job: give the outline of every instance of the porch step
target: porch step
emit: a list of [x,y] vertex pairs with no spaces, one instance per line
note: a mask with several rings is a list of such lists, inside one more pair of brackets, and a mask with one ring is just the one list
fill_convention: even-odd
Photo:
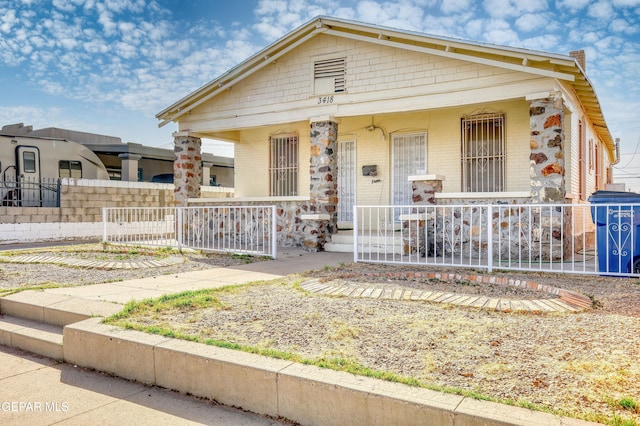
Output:
[[114,314],[122,309],[121,305],[105,302],[74,298],[70,296],[53,294],[40,291],[29,290],[0,298],[0,345],[15,347],[26,351],[58,360],[63,360],[63,330],[64,326],[95,316],[108,316]]
[[66,295],[48,293],[34,290],[28,290],[0,298],[0,314],[6,315],[59,326],[63,326],[87,319],[94,316],[106,317],[115,314],[122,309],[121,305],[100,301],[81,299]]
[[63,360],[63,326],[48,324],[27,319],[4,315],[0,315],[0,344],[21,349],[30,352],[57,360]]
[[[362,236],[359,237],[359,242],[366,245],[368,253],[383,254],[403,254],[403,243],[402,239],[398,233],[379,233],[372,231],[370,235]],[[353,248],[354,240],[352,232],[339,232],[331,236],[331,241],[326,243],[324,247],[325,251],[332,252],[353,252]]]

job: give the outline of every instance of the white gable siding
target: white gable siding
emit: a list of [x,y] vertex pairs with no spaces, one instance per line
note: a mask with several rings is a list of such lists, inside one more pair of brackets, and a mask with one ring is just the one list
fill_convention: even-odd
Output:
[[[319,35],[266,67],[191,111],[191,115],[180,120],[180,128],[195,131],[210,131],[303,120],[312,116],[331,115],[339,117],[417,109],[416,104],[425,104],[424,108],[463,104],[469,101],[481,102],[512,97],[546,89],[550,80],[519,72],[353,40],[324,35]],[[318,98],[313,91],[313,61],[325,57],[346,57],[346,93],[336,94],[331,102],[318,105]]]

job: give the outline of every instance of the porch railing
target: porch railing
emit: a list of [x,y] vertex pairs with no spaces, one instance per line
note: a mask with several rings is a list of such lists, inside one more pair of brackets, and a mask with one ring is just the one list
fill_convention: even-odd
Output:
[[492,270],[497,269],[531,271],[540,271],[618,276],[640,276],[640,204],[554,205],[489,205],[472,204],[466,205],[418,206],[355,206],[354,211],[354,262],[365,262],[449,266]]
[[189,248],[207,251],[266,256],[277,258],[276,219],[276,211],[274,206],[199,206],[201,207],[133,208],[103,208],[103,242],[139,246],[171,247],[176,249]]
[[43,178],[39,179],[23,178],[0,178],[0,205],[7,207],[60,207],[60,200],[61,178]]

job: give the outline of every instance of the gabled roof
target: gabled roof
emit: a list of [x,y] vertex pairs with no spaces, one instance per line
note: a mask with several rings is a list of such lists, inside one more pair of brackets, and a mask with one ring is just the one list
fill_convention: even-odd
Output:
[[472,62],[549,77],[568,82],[574,89],[601,140],[606,144],[611,155],[614,149],[614,142],[608,129],[594,88],[576,59],[571,56],[462,40],[391,28],[330,17],[319,16],[289,33],[238,65],[155,115],[161,121],[159,128],[173,121],[178,121],[181,116],[239,82],[319,34],[326,34],[445,57]]

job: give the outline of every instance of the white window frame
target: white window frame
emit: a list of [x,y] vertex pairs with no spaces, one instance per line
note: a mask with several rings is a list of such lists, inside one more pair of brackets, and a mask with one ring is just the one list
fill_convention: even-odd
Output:
[[489,113],[461,117],[461,144],[462,192],[506,192],[506,116],[502,113]]

